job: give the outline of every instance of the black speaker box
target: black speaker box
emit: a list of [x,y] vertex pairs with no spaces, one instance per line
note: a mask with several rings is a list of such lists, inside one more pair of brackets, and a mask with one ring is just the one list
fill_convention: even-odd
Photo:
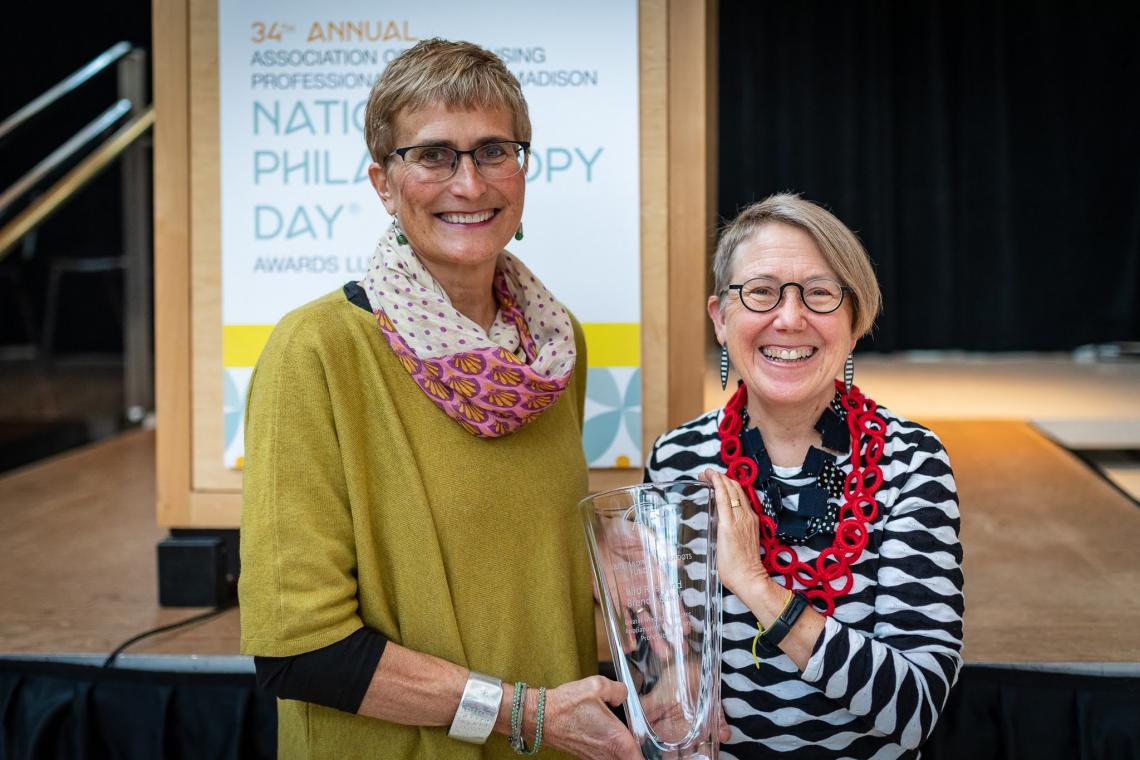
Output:
[[231,583],[227,576],[227,557],[225,541],[219,536],[186,537],[182,536],[163,539],[157,546],[158,561],[159,603],[165,607],[218,607],[226,605],[232,596]]

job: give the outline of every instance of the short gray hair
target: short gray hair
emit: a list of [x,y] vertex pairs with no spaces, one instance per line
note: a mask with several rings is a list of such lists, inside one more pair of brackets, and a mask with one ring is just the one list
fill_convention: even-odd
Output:
[[373,160],[382,164],[394,148],[396,119],[405,110],[412,111],[437,103],[449,109],[500,109],[512,112],[515,132],[512,139],[529,142],[531,138],[531,125],[527,104],[518,81],[495,54],[473,43],[432,38],[420,42],[393,59],[373,86],[367,103],[365,121],[365,139]]
[[715,293],[722,302],[730,281],[733,258],[738,247],[768,223],[781,223],[800,228],[811,236],[827,264],[849,290],[852,303],[852,329],[858,339],[870,331],[882,306],[881,292],[870,259],[857,236],[833,214],[821,206],[792,193],[782,193],[770,196],[745,208],[722,230],[713,261]]

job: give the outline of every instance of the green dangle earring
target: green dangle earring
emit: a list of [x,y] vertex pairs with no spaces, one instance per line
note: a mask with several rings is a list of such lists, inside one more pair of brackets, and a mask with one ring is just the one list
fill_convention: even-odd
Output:
[[393,227],[396,234],[396,240],[399,245],[408,245],[408,240],[402,229],[402,228],[399,222],[398,214],[393,214]]
[[521,241],[524,237],[523,226],[521,221],[518,228],[513,238],[517,241]]

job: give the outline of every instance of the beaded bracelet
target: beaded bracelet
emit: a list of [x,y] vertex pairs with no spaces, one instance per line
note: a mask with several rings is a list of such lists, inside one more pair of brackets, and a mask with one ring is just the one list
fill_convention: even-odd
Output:
[[515,693],[512,705],[512,713],[510,745],[518,755],[532,756],[537,754],[541,747],[543,731],[546,687],[539,687],[539,693],[537,706],[534,745],[528,749],[524,740],[521,735],[522,723],[522,715],[525,708],[525,693],[528,687],[526,683],[520,681],[515,684]]
[[515,683],[512,705],[510,746],[518,752],[525,750],[525,744],[521,737],[522,720],[523,708],[525,704],[525,693],[528,687],[525,682],[519,681]]
[[537,754],[541,747],[543,730],[545,703],[545,687],[540,687],[537,706],[536,723],[534,743],[532,747],[528,750],[524,750],[521,754],[531,756]]

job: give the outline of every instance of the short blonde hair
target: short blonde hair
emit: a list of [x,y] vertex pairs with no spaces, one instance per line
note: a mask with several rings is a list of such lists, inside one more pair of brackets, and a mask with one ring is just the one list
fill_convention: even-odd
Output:
[[722,230],[713,261],[715,292],[722,303],[730,281],[733,257],[740,245],[767,224],[782,223],[800,228],[811,236],[828,265],[850,291],[852,306],[852,329],[858,339],[870,331],[882,307],[881,292],[869,257],[857,236],[835,216],[820,205],[801,198],[798,194],[783,193],[773,195],[746,207]]
[[514,115],[515,139],[530,142],[531,126],[527,105],[519,83],[497,56],[474,43],[433,38],[421,41],[395,58],[386,68],[371,89],[365,117],[365,139],[373,160],[382,164],[394,149],[396,120],[403,111],[413,111],[432,104],[439,104],[449,109],[507,109]]

